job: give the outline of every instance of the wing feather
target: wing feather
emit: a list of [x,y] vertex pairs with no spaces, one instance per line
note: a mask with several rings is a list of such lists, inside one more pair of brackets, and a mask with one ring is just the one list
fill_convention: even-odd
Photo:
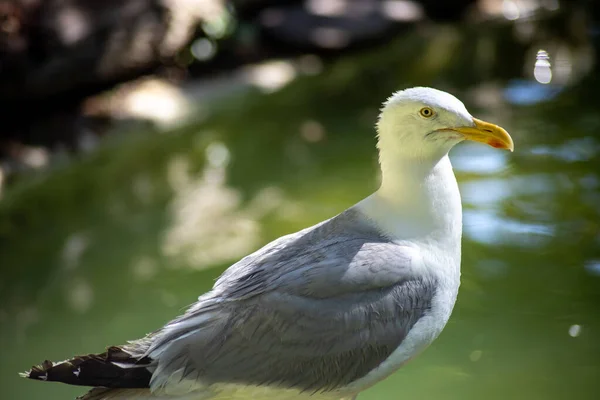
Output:
[[280,239],[230,267],[216,283],[212,292],[204,296],[185,314],[154,334],[144,354],[155,360],[156,366],[150,385],[153,391],[169,391],[191,375],[196,379],[196,386],[217,383],[272,385],[314,392],[330,391],[344,386],[364,376],[387,358],[400,344],[410,329],[429,309],[436,283],[411,274],[412,250],[393,243],[356,211],[350,210],[319,225]]

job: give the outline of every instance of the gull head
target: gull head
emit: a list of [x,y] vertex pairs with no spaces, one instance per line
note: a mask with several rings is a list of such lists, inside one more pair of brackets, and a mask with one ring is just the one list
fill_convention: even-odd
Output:
[[383,164],[385,158],[390,157],[404,159],[429,159],[434,161],[445,156],[453,146],[464,140],[470,140],[484,143],[496,148],[506,149],[512,151],[514,147],[512,139],[504,129],[494,124],[474,118],[467,110],[463,103],[451,94],[435,89],[423,87],[416,87],[394,93],[384,104],[377,123],[378,135],[378,146],[380,150],[380,158]]

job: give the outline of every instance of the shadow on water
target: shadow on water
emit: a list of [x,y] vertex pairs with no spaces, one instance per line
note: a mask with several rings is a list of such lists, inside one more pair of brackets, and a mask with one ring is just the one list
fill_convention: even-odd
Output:
[[[467,38],[473,33],[445,26],[409,34],[384,48],[338,60],[316,76],[299,78],[275,93],[244,92],[219,102],[209,119],[162,134],[138,134],[110,141],[92,156],[11,187],[0,204],[0,336],[2,347],[0,386],[8,399],[67,399],[81,393],[82,389],[20,380],[16,373],[45,358],[59,360],[71,355],[102,350],[105,345],[139,337],[173,317],[209,287],[226,266],[277,236],[308,226],[343,210],[377,188],[377,169],[373,126],[379,105],[394,89],[419,84],[450,90],[464,100],[474,115],[505,125],[516,141],[514,155],[472,144],[460,145],[452,154],[464,201],[463,285],[453,317],[439,340],[410,366],[363,394],[360,399],[403,398],[486,399],[593,399],[600,393],[600,313],[600,187],[598,91],[600,84],[593,74],[571,84],[545,86],[532,79],[515,79],[500,72],[522,68],[517,57],[492,64],[487,73],[476,69],[472,60],[480,60],[477,44]],[[497,27],[496,42],[503,43],[504,28]]]

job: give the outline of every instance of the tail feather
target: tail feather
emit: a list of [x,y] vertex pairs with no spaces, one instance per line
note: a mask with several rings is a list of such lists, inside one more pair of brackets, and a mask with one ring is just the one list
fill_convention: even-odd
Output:
[[45,381],[52,381],[61,382],[73,385],[92,386],[99,386],[109,388],[148,388],[151,376],[151,372],[146,368],[152,361],[147,357],[139,359],[119,347],[112,346],[103,353],[78,356],[68,360],[56,363],[47,360],[21,375],[26,378]]

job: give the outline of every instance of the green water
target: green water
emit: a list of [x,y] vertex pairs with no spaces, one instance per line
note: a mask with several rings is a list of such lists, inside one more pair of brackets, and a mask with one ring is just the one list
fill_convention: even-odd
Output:
[[[361,395],[359,399],[600,399],[600,160],[598,80],[591,75],[575,80],[556,96],[527,106],[506,102],[506,89],[515,83],[502,71],[514,69],[518,61],[490,62],[487,69],[473,67],[480,47],[469,35],[444,28],[429,33],[409,34],[381,48],[335,61],[317,76],[301,77],[276,93],[243,92],[218,102],[207,120],[164,134],[144,132],[107,140],[101,149],[66,166],[23,179],[8,189],[0,203],[0,384],[3,399],[70,399],[83,392],[82,388],[22,380],[16,374],[45,359],[62,360],[74,354],[102,351],[104,347],[141,336],[169,320],[210,287],[223,269],[244,255],[279,236],[310,225],[343,210],[377,188],[377,169],[373,126],[379,104],[395,89],[418,84],[449,90],[463,99],[474,115],[502,125],[514,136],[516,151],[512,154],[473,144],[462,144],[451,153],[464,200],[463,284],[453,316],[440,338],[421,356],[388,379]],[[542,85],[529,87],[535,93]]]

